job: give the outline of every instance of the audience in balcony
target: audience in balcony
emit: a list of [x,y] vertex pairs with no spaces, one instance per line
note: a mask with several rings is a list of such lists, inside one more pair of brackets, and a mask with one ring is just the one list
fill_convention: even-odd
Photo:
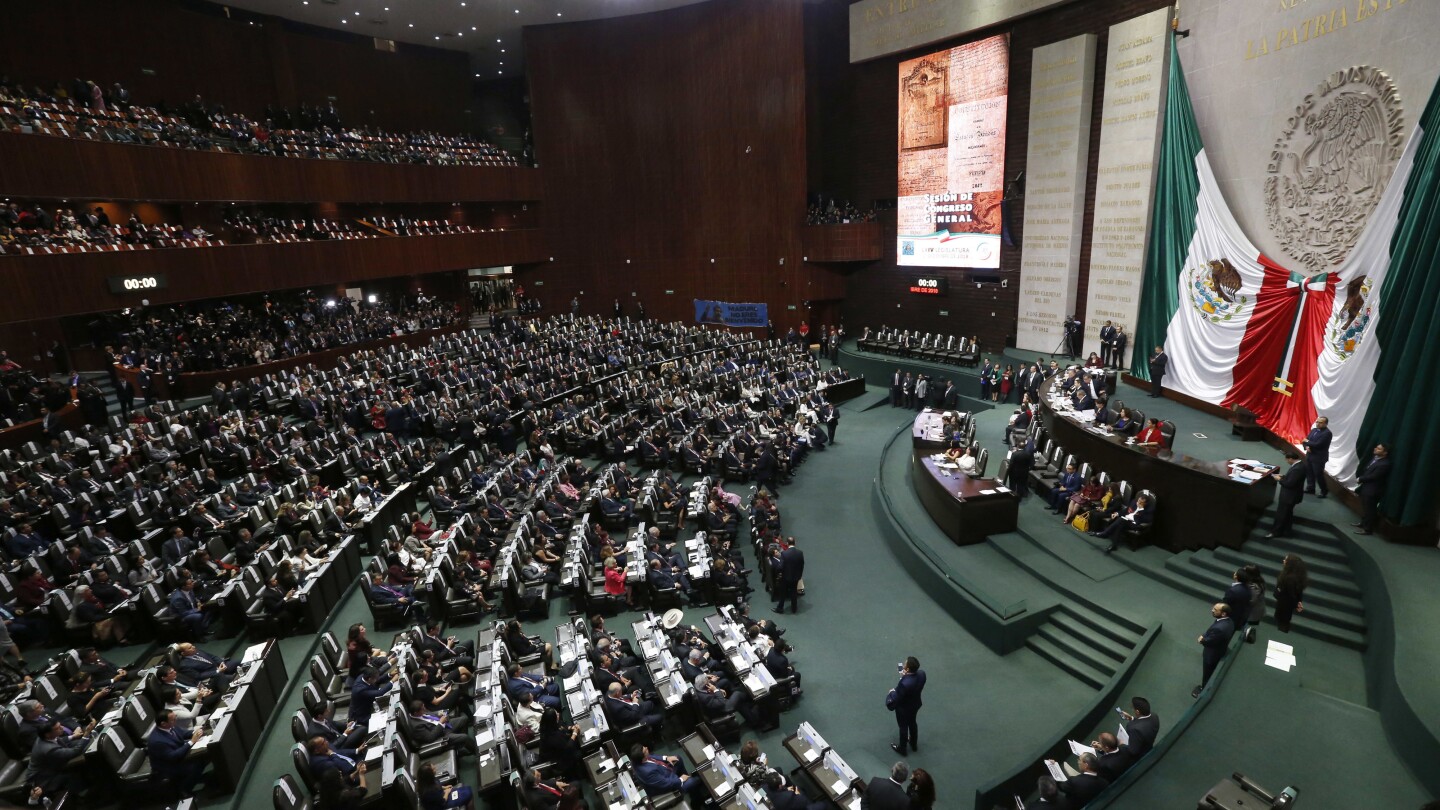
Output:
[[874,209],[863,211],[847,200],[838,202],[832,198],[827,199],[822,197],[809,206],[807,212],[807,225],[823,225],[846,224],[875,221],[876,213]]
[[131,104],[129,91],[116,82],[108,92],[95,82],[76,79],[69,88],[60,83],[48,92],[37,86],[28,88],[0,76],[0,127],[10,130],[97,140],[268,155],[438,165],[520,166],[518,159],[487,141],[473,135],[443,135],[428,131],[393,133],[369,127],[344,127],[332,101],[323,108],[302,103],[295,113],[268,105],[264,121],[254,119],[199,96],[173,109],[162,103],[155,107]]
[[57,208],[53,214],[38,203],[11,202],[8,206],[0,206],[0,255],[42,252],[65,252],[224,245],[223,241],[199,226],[188,227],[162,223],[143,223],[138,214],[132,214],[123,225],[112,223],[107,213],[100,207],[78,213],[72,208]]
[[455,303],[433,299],[407,300],[399,306],[388,299],[366,304],[352,299],[325,301],[310,295],[288,300],[267,298],[258,306],[225,302],[172,307],[160,307],[116,313],[97,325],[99,341],[121,348],[111,353],[122,367],[170,368],[180,371],[208,371],[263,363],[394,335],[405,334],[448,325],[457,318]]

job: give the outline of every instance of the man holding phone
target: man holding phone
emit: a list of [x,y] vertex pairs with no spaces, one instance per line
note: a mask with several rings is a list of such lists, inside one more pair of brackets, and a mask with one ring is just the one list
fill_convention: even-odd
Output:
[[891,744],[892,749],[902,756],[906,755],[908,750],[918,751],[918,713],[922,705],[922,693],[927,678],[916,657],[911,656],[898,666],[901,676],[899,681],[887,697],[887,704],[895,713],[899,730],[899,744]]

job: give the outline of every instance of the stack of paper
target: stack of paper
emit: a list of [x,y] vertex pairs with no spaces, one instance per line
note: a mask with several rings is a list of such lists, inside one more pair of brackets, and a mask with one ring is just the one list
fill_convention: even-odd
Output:
[[1297,661],[1292,646],[1270,639],[1266,652],[1265,665],[1287,672],[1296,665]]
[[1118,728],[1117,733],[1117,739],[1120,745],[1128,745],[1129,741],[1129,735],[1123,723],[1121,723]]
[[1087,753],[1092,755],[1096,754],[1095,748],[1085,745],[1073,740],[1069,740],[1068,744],[1073,754],[1077,757]]
[[1058,783],[1068,781],[1066,774],[1054,760],[1045,760],[1045,764],[1053,780]]

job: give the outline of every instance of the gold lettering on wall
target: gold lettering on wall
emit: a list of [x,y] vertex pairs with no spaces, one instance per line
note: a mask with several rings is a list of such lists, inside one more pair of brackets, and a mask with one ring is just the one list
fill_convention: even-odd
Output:
[[1306,44],[1344,30],[1381,14],[1410,4],[1410,0],[1351,0],[1318,13],[1312,13],[1312,9],[1319,4],[1319,0],[1307,8],[1301,10],[1301,6],[1309,4],[1311,0],[1279,0],[1279,13],[1300,11],[1297,19],[1290,20],[1266,36],[1247,40],[1245,46],[1245,60],[1255,59],[1277,51]]

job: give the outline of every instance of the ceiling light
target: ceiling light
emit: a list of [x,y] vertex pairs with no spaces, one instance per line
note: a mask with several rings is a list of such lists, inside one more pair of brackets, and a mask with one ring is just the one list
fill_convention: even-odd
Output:
[[502,61],[498,63],[503,66],[504,64],[504,62]]
[[358,11],[353,12],[354,16],[360,16],[360,12]]
[[410,28],[414,28],[414,24],[412,23],[407,26]]
[[497,38],[496,42],[499,43],[501,43],[501,39],[499,39]]
[[341,24],[348,24],[348,20],[343,18],[342,18],[341,22],[343,23]]
[[557,12],[556,15],[558,17],[562,16],[562,14],[561,12]]
[[477,30],[475,26],[472,26],[472,31],[476,31]]
[[506,50],[502,48],[500,52],[505,54]]
[[435,40],[439,40],[441,38],[438,35],[434,37]]
[[480,77],[480,74],[476,73],[478,74],[475,74],[475,77],[478,78]]

